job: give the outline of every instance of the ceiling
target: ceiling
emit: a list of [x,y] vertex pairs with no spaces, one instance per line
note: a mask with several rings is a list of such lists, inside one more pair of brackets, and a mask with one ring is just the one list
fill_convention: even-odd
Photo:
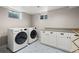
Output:
[[25,11],[26,12],[30,14],[35,14],[48,11],[58,9],[64,7],[62,6],[48,6],[50,7],[46,6],[41,6],[43,7],[37,6],[38,7],[34,6],[29,6],[31,7],[27,6],[29,7],[23,6],[25,7],[22,7]]
[[48,11],[59,9],[59,8],[63,8],[65,6],[8,6],[5,8],[13,9],[11,10],[16,10],[21,12],[25,12],[29,14],[35,14]]

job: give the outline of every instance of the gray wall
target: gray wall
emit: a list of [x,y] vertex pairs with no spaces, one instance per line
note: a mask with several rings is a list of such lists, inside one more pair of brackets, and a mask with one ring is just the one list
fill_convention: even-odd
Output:
[[7,30],[8,28],[19,27],[26,27],[31,26],[31,15],[24,13],[22,13],[22,20],[15,19],[9,18],[8,17],[8,9],[1,7],[0,8],[0,45],[8,44],[7,43]]
[[40,29],[44,29],[45,27],[58,28],[79,28],[79,8],[78,7],[74,8],[69,8],[65,7],[67,8],[56,9],[58,10],[53,10],[49,12],[48,13],[48,19],[46,20],[40,20],[40,14],[37,14],[32,16],[32,20],[33,24],[31,25],[38,27]]

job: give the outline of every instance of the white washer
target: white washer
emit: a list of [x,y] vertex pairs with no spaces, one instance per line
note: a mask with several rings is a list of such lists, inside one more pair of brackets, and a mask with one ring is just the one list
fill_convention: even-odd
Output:
[[27,46],[28,36],[27,37],[28,34],[27,29],[23,28],[10,28],[8,31],[8,48],[13,52],[15,52],[21,49],[26,46]]
[[30,44],[34,42],[38,39],[37,31],[36,27],[31,27],[29,28],[28,29],[28,35],[29,41],[28,39],[28,44]]

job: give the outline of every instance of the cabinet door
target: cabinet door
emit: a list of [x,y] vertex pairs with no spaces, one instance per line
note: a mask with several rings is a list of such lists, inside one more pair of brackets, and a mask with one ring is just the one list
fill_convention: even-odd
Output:
[[42,33],[41,36],[41,42],[47,44],[48,44],[49,40],[48,41],[50,32],[48,31],[46,31]]
[[47,39],[47,44],[52,45],[50,46],[56,47],[56,32],[50,32],[49,37]]
[[[79,39],[76,39],[79,38],[77,34],[74,33],[69,33],[70,38],[71,37],[72,46],[71,46],[71,53],[72,51],[76,51],[78,48],[77,46],[79,46],[78,43],[79,43],[79,41],[78,41]],[[74,43],[76,43],[74,44]],[[76,45],[75,45],[76,44]]]
[[48,31],[44,31],[46,32],[42,34],[41,38],[41,42],[48,45],[56,47],[56,32]]
[[58,33],[61,35],[58,36],[57,34],[57,47],[61,49],[63,49],[69,51],[70,51],[71,47],[71,39],[68,37],[68,33]]
[[44,36],[44,42],[47,44],[49,44],[50,40],[49,41],[50,37],[50,32],[48,31],[47,30]]
[[45,31],[40,31],[40,41],[42,44],[45,40],[45,36],[44,38],[45,34]]
[[69,33],[69,37],[70,36],[72,41],[78,38],[79,38],[77,34],[73,33]]

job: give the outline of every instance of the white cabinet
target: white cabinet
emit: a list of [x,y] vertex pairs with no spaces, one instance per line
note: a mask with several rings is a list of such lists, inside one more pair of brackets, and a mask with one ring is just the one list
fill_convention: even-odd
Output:
[[56,47],[56,32],[50,32],[49,37],[47,41],[49,43],[46,43],[52,46]]
[[48,42],[50,32],[48,31],[41,31],[40,35],[40,39],[41,43],[43,43],[48,44],[49,40]]
[[72,41],[78,38],[79,38],[77,35],[78,34],[73,33],[69,33],[69,37],[70,36]]
[[[64,32],[60,32],[46,31],[42,31],[40,35],[41,39],[40,39],[42,43],[55,47],[68,51],[72,52],[73,51],[77,49],[78,49],[73,43],[72,41],[76,39],[77,38],[79,37],[75,36],[75,33],[70,33]],[[75,41],[75,43],[79,46],[78,42],[79,44],[79,40]]]
[[49,44],[50,40],[48,39],[52,39],[50,37],[50,31],[46,31],[44,36],[42,37],[44,37],[44,41],[42,42],[46,42],[44,43]]
[[71,51],[73,51],[77,52],[77,49],[79,49],[78,46],[79,48],[79,36],[77,34],[73,33],[69,33],[70,37],[71,35],[72,46]]
[[48,45],[56,47],[56,32],[48,31],[43,31],[45,32],[41,32],[41,42]]
[[45,42],[45,31],[40,31],[40,42],[43,43]]
[[63,49],[69,51],[71,50],[71,40],[69,36],[68,37],[69,33],[59,32],[57,34],[57,47],[61,49]]

